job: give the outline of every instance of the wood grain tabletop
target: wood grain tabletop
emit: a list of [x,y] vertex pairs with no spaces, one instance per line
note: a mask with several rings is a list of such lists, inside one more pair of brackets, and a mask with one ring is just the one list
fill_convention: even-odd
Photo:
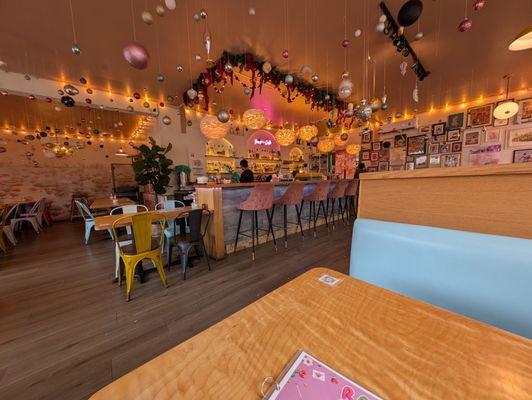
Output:
[[[117,226],[122,227],[131,224],[131,216],[136,214],[134,213],[129,214],[119,214],[98,216],[94,218],[95,224],[94,229],[98,231],[101,230],[111,229],[114,222],[119,219],[125,217],[130,217],[124,220]],[[153,211],[155,216],[152,220],[156,221],[158,220],[157,216],[163,216],[168,219],[173,218],[178,218],[194,209],[190,206],[186,206],[181,208],[170,210],[161,210]]]
[[[383,289],[324,268],[315,268],[302,275],[222,321],[145,364],[97,392],[91,399],[259,399],[258,388],[263,377],[278,375],[298,349],[305,350],[338,371],[382,397],[392,399],[490,399],[529,399],[532,392],[532,341],[487,325]],[[325,273],[343,280],[335,287],[329,286],[317,280]]]
[[117,198],[115,202],[110,198],[103,198],[94,200],[89,207],[94,210],[103,209],[110,209],[116,207],[127,205],[132,205],[137,204],[133,200],[123,197],[119,197],[121,198]]

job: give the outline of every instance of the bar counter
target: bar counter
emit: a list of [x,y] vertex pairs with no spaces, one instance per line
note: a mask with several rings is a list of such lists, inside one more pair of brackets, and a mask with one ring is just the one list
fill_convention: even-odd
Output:
[[[249,195],[254,186],[263,182],[247,183],[213,184],[196,185],[197,204],[208,204],[209,209],[214,210],[213,217],[207,234],[206,243],[209,254],[216,259],[221,259],[234,251],[233,247],[237,230],[239,211],[236,206],[244,201]],[[283,242],[284,232],[282,228],[283,222],[283,207],[276,207],[273,220],[275,234],[279,247]],[[274,198],[281,197],[288,185],[294,182],[286,181],[271,182],[274,186]],[[293,181],[305,185],[304,195],[312,192],[314,187],[321,180],[312,180],[310,181]],[[245,213],[242,220],[242,230],[250,230],[252,213]],[[302,214],[303,230],[308,229],[308,206],[305,202]],[[289,222],[297,222],[295,207],[289,206],[287,210],[287,218]],[[251,246],[251,238],[239,237],[238,249]],[[259,212],[259,227],[266,229],[267,225],[267,218],[265,212]],[[259,231],[259,243],[264,243],[267,237],[266,232]],[[296,225],[288,224],[288,235],[296,231]],[[330,180],[332,186],[338,181]],[[317,225],[322,225],[323,221],[319,220]],[[271,234],[267,239],[272,240]]]

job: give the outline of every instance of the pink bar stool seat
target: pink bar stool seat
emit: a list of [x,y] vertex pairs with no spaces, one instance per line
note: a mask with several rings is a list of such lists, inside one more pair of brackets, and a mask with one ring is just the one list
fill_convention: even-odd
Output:
[[[308,224],[310,229],[311,219],[313,219],[314,224],[314,237],[316,237],[316,223],[318,219],[320,214],[320,210],[323,210],[323,215],[327,228],[329,228],[327,217],[327,211],[325,206],[325,202],[327,199],[330,183],[329,181],[323,180],[316,184],[314,191],[307,195],[303,197],[303,202],[308,200],[309,204],[309,211]],[[316,202],[318,202],[318,208],[316,213]]]
[[[303,195],[305,184],[298,182],[290,183],[282,196],[274,200],[272,211],[272,221],[275,210],[275,206],[283,206],[283,215],[284,243],[286,249],[287,247],[287,240],[288,224],[294,224],[299,226],[301,234],[304,237],[301,219],[301,215],[303,199]],[[289,222],[287,216],[287,206],[294,206],[296,210],[297,222]]]

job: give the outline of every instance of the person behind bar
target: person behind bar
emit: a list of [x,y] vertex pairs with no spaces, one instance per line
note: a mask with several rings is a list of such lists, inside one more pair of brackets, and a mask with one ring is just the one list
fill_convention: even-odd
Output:
[[240,176],[240,181],[241,183],[245,183],[254,182],[254,178],[253,173],[249,168],[248,166],[248,162],[245,158],[240,161],[240,166],[243,170]]

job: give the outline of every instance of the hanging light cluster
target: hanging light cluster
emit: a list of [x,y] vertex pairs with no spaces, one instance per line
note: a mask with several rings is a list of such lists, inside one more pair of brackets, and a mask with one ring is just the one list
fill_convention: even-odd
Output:
[[346,152],[351,155],[354,155],[359,153],[361,149],[361,145],[359,144],[348,144],[346,148]]
[[342,147],[346,145],[349,138],[350,137],[346,134],[342,134],[338,133],[339,134],[335,134],[333,138],[335,146]]
[[275,133],[275,137],[278,143],[282,146],[288,146],[295,142],[296,137],[296,133],[294,130],[290,129],[282,128],[284,129],[280,129]]
[[243,120],[246,127],[250,129],[260,129],[265,126],[266,122],[266,117],[263,111],[259,109],[249,109],[244,112],[243,116]]
[[316,126],[312,125],[305,125],[298,130],[298,137],[302,140],[306,141],[310,141],[313,137],[317,136],[318,130]]
[[207,115],[201,119],[200,124],[200,129],[202,133],[206,138],[211,139],[220,139],[226,136],[230,128],[230,124],[220,122],[216,116],[211,115]]
[[317,146],[318,150],[323,153],[328,153],[334,150],[335,146],[335,143],[333,139],[329,137],[323,137],[319,139]]

